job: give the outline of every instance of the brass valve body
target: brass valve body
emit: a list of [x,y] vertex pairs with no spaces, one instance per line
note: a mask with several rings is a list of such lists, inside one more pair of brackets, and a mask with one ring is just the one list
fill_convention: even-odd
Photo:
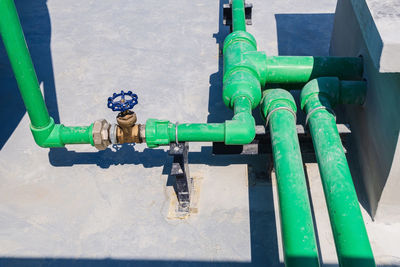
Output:
[[142,139],[140,137],[140,132],[139,130],[140,124],[135,124],[137,120],[136,114],[134,112],[130,112],[128,113],[121,113],[123,114],[117,116],[117,122],[118,124],[116,129],[116,133],[117,143],[121,144],[124,143],[142,143]]

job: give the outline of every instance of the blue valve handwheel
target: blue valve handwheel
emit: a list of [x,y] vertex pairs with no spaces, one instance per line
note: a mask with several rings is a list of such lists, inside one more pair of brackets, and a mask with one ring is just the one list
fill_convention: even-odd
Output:
[[132,109],[138,102],[138,96],[130,91],[127,92],[121,91],[121,93],[114,93],[113,96],[108,98],[107,107],[113,110],[114,111],[118,111],[123,112]]

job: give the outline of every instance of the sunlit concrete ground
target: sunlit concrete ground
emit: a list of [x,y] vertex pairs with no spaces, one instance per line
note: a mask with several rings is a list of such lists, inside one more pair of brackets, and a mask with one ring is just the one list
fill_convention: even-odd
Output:
[[[70,146],[66,149],[43,149],[36,146],[29,131],[29,120],[25,112],[4,49],[0,46],[0,119],[2,124],[0,132],[0,265],[11,266],[108,266],[173,265],[196,266],[228,266],[237,265],[260,266],[279,266],[283,263],[280,237],[274,177],[268,178],[268,157],[212,156],[209,143],[191,144],[190,163],[191,172],[202,179],[198,213],[185,220],[167,220],[170,187],[168,174],[172,160],[167,154],[166,148],[148,149],[143,145],[112,147],[100,153],[90,146]],[[147,118],[162,118],[182,122],[221,122],[231,117],[233,113],[224,106],[221,97],[222,62],[218,51],[229,29],[222,25],[221,11],[222,1],[96,1],[16,0],[26,37],[50,112],[55,119],[66,125],[87,125],[102,117],[113,122],[116,114],[106,108],[106,99],[114,92],[122,89],[135,91],[139,97],[139,103],[135,108],[139,121],[144,123]],[[255,35],[260,49],[271,55],[327,55],[335,5],[334,0],[312,1],[301,0],[283,1],[269,1],[253,0],[253,25],[247,29]],[[318,234],[322,262],[327,266],[337,266],[334,245],[316,163],[309,163],[307,169]],[[363,213],[377,262],[385,266],[400,266],[400,224],[386,225],[371,221],[368,212]]]

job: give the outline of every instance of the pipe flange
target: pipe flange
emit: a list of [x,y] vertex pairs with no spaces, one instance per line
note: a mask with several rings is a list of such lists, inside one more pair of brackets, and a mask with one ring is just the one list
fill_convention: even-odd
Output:
[[110,125],[105,119],[101,119],[94,122],[92,131],[93,141],[94,146],[99,150],[104,150],[111,144],[109,136]]
[[146,125],[144,124],[140,124],[139,127],[139,134],[141,142],[146,142],[146,134],[145,136],[146,130]]

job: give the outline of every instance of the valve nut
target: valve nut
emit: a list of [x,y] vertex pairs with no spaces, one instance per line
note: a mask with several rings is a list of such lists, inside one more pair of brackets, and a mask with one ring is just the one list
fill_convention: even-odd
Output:
[[109,130],[111,125],[104,119],[102,119],[94,122],[92,131],[93,139],[94,146],[99,150],[104,150],[111,144],[109,136]]
[[141,142],[146,142],[145,131],[146,126],[145,124],[141,124],[140,126],[139,124],[139,135]]

